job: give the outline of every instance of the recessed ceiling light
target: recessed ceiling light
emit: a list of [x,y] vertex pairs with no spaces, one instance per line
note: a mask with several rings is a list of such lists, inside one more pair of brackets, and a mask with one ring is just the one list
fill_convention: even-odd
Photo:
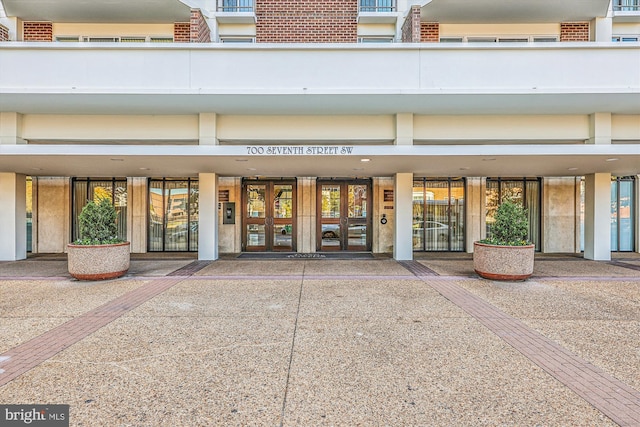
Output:
[[43,168],[34,167],[30,168],[35,171],[41,171],[42,169]]
[[481,160],[485,161],[494,161],[497,159],[495,158],[485,158]]
[[258,169],[254,168],[247,168],[247,170],[251,171],[255,171]]
[[471,168],[469,167],[462,167],[458,169],[462,170],[468,170]]
[[360,171],[364,170],[364,168],[353,168],[354,171]]
[[573,171],[578,170],[578,168],[576,167],[571,167],[566,170]]
[[368,162],[372,159],[367,158],[363,158],[359,160],[362,162]]
[[236,162],[247,162],[248,160],[249,159],[238,158],[240,159],[235,159]]
[[146,170],[144,171],[149,170],[151,169],[144,167],[143,167],[138,168],[141,170]]
[[617,161],[620,159],[616,158],[609,158],[605,160],[608,162]]
[[109,160],[114,161],[124,161],[124,159],[120,158],[112,158]]

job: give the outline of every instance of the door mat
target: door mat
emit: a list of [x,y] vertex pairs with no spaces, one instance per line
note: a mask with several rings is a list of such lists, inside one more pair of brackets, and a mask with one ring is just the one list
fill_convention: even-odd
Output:
[[242,259],[343,259],[347,260],[360,259],[374,259],[373,253],[367,252],[355,252],[307,253],[274,252],[245,252],[236,257]]

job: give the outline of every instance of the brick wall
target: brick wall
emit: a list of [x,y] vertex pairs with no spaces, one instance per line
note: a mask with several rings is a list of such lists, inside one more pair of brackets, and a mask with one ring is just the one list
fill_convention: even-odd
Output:
[[564,23],[561,23],[560,34],[560,42],[585,41],[589,41],[589,22],[568,22]]
[[427,23],[421,23],[420,30],[421,28],[421,33],[420,42],[439,42],[439,22],[429,22]]
[[7,41],[9,41],[9,32],[8,28],[3,25],[0,24],[0,42]]
[[190,22],[178,22],[174,24],[174,42],[179,43],[186,43],[190,42]]
[[210,34],[210,30],[208,25],[204,17],[199,9],[191,9],[190,30],[190,42],[202,43],[211,42]]
[[421,10],[419,5],[413,5],[402,27],[402,42],[417,43],[421,41],[421,18],[420,16]]
[[255,9],[257,21],[256,26],[256,42],[278,43],[357,43],[357,28],[358,0],[256,0]]
[[25,21],[23,24],[23,41],[38,41],[49,42],[53,41],[52,24],[51,22],[46,22]]

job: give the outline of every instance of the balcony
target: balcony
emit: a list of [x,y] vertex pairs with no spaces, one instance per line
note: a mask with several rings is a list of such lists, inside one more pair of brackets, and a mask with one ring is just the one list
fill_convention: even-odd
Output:
[[613,0],[612,6],[613,8],[613,16],[616,22],[640,22],[640,0]]
[[217,7],[217,12],[214,14],[219,24],[252,24],[256,22],[255,13],[254,0],[219,0]]
[[377,24],[396,24],[397,16],[396,0],[359,0],[359,8],[358,23]]

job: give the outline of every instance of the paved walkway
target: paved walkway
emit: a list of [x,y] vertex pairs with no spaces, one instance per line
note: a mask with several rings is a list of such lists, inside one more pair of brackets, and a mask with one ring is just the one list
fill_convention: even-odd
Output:
[[[444,259],[396,263],[392,260],[359,261],[242,261],[232,260],[209,263],[187,260],[171,264],[172,272],[155,261],[156,269],[137,267],[138,274],[120,280],[81,285],[80,294],[101,287],[120,294],[100,305],[89,299],[95,308],[70,314],[70,319],[6,349],[0,355],[0,403],[72,403],[72,426],[99,414],[105,425],[121,422],[134,425],[190,423],[196,425],[229,424],[331,425],[378,424],[431,425],[553,425],[562,424],[640,426],[640,404],[637,339],[640,328],[640,277],[621,263],[634,259],[599,264],[603,275],[575,276],[576,272],[593,270],[593,262],[570,259],[548,260],[564,266],[541,266],[537,280],[506,285],[474,278],[468,270],[468,259]],[[69,363],[91,366],[114,351],[108,336],[139,335],[134,326],[139,320],[153,342],[173,337],[172,343],[154,351],[143,339],[115,349],[128,356],[106,364],[129,372],[130,376],[112,375],[128,387],[139,371],[122,365],[162,357],[173,348],[219,338],[209,334],[192,339],[200,318],[235,319],[239,324],[213,328],[223,337],[235,333],[245,337],[229,346],[179,353],[202,369],[204,355],[224,349],[237,357],[248,348],[277,348],[279,356],[273,359],[276,378],[262,368],[264,361],[241,358],[250,374],[216,369],[204,371],[212,383],[230,381],[232,386],[205,389],[205,394],[236,393],[242,390],[257,401],[241,409],[222,410],[178,399],[165,417],[141,407],[139,399],[127,404],[144,415],[118,412],[117,406],[90,408],[86,402],[102,401],[113,406],[113,396],[107,390],[79,404],[86,395],[65,388],[62,394],[53,387],[31,390],[40,378],[63,378],[62,388],[95,378],[96,370],[73,372],[65,369]],[[563,308],[574,321],[604,322],[602,332],[623,324],[632,335],[629,347],[597,348],[602,354],[579,350],[586,337],[559,342],[552,340],[553,332],[534,325],[536,319],[524,315],[522,320],[505,311],[527,309],[514,293],[536,300],[547,311],[560,294],[568,303]],[[73,282],[40,263],[50,275],[45,279],[29,266],[30,278],[11,275],[0,281],[0,297],[30,287],[55,295],[57,287],[73,287]],[[28,294],[18,304],[0,303],[0,316],[7,320],[6,333],[23,318],[32,319]],[[154,322],[187,317],[177,341],[172,320],[165,329],[154,329]],[[197,379],[187,376],[179,387],[203,393]],[[598,367],[598,361],[617,354],[623,363]],[[253,388],[264,382],[277,384],[271,392],[258,393]],[[127,293],[118,290],[117,285],[144,280]],[[206,301],[201,311],[184,316],[200,301]],[[241,396],[225,396],[236,406],[243,407]],[[174,371],[181,363],[164,361],[161,365]],[[497,400],[479,392],[473,387],[502,396]],[[142,381],[140,387],[150,392],[157,387]],[[548,273],[558,267],[566,274],[562,277]],[[273,318],[273,312],[286,308],[284,315]],[[509,346],[526,358],[522,360],[509,351]],[[530,369],[539,366],[550,378]],[[272,397],[281,395],[279,411]],[[368,394],[359,388],[377,386]],[[251,382],[253,387],[242,387],[238,383]],[[179,406],[191,408],[185,415]],[[553,385],[552,377],[565,387]],[[224,355],[215,360],[224,365]],[[572,325],[572,334],[581,329]],[[397,389],[406,382],[406,390]]]

